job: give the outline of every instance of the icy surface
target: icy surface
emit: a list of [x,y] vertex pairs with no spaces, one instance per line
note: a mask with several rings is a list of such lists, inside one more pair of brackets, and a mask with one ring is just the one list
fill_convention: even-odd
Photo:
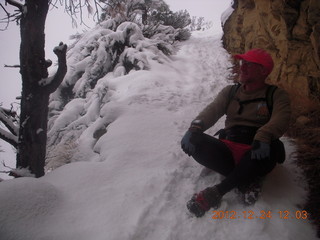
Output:
[[[239,217],[235,219],[213,219],[213,213],[209,212],[200,219],[191,217],[187,212],[186,203],[193,193],[217,183],[222,179],[217,173],[202,174],[204,169],[180,150],[180,140],[192,120],[215,96],[226,84],[230,66],[228,54],[221,47],[220,36],[209,32],[199,32],[192,35],[191,39],[181,44],[179,53],[161,64],[157,61],[150,61],[150,70],[135,71],[127,75],[116,76],[109,74],[99,80],[92,92],[85,98],[79,98],[69,103],[56,121],[52,121],[53,131],[69,127],[68,132],[78,131],[76,151],[72,161],[81,161],[68,164],[56,169],[39,179],[23,178],[0,182],[0,239],[11,240],[36,240],[40,239],[71,240],[138,240],[142,239],[175,240],[211,239],[220,240],[281,240],[288,239],[310,240],[315,239],[315,231],[308,220],[291,218],[298,209],[297,205],[305,201],[306,193],[304,182],[290,155],[294,147],[290,143],[288,139],[284,139],[289,152],[285,163],[276,167],[267,179],[262,192],[262,196],[254,206],[248,207],[241,205],[233,191],[226,195],[219,210],[224,211],[236,211]],[[260,211],[272,211],[272,219],[244,219],[242,211],[251,211],[260,217]],[[278,211],[290,211],[290,219],[280,219]],[[223,126],[223,119],[208,132],[213,133]],[[86,59],[79,59],[79,65],[86,65]],[[99,129],[106,129],[101,134],[97,133]],[[91,113],[77,115],[82,112]],[[93,137],[94,133],[100,137]]]

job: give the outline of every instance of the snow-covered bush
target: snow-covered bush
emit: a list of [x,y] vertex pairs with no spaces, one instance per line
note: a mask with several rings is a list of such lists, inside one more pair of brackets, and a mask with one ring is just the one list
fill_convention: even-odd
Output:
[[49,172],[61,166],[71,162],[74,154],[77,150],[78,143],[74,140],[72,142],[72,140],[64,144],[51,145],[47,150],[46,162],[45,171]]
[[172,47],[170,43],[173,39],[175,34],[173,30],[169,33],[160,32],[152,39],[148,39],[143,36],[142,31],[137,24],[130,22],[125,22],[119,25],[115,31],[103,27],[108,27],[111,21],[108,20],[100,25],[92,32],[84,34],[81,40],[77,41],[68,56],[68,71],[64,80],[57,92],[53,97],[50,105],[52,109],[59,110],[73,97],[85,97],[86,93],[95,87],[98,80],[109,72],[112,72],[116,66],[124,66],[127,74],[132,69],[148,69],[148,64],[147,55],[159,54],[159,50],[166,54],[172,53]]
[[178,32],[178,33],[175,38],[176,40],[180,41],[184,41],[189,39],[191,35],[191,32],[187,29],[180,29]]
[[[174,29],[175,35],[182,35],[181,31],[184,33],[189,30],[184,29],[191,23],[190,15],[187,10],[181,10],[177,12],[172,12],[167,4],[162,0],[125,0],[121,1],[117,0],[109,0],[102,13],[100,18],[102,21],[108,19],[112,19],[113,21],[112,27],[107,27],[114,30],[120,23],[128,21],[133,22],[140,26],[142,30],[143,35],[147,38],[152,38],[156,34],[160,32],[165,28],[169,27]],[[175,39],[173,40],[182,39],[187,39],[188,34],[183,34],[184,37]]]
[[191,18],[191,22],[188,28],[191,31],[196,31],[208,29],[212,28],[213,24],[212,21],[205,21],[204,17],[200,17],[194,16]]
[[[174,52],[174,48],[173,43],[178,39],[181,34],[181,29],[175,29],[170,26],[159,25],[155,30],[151,38],[146,38],[140,25],[132,22],[124,22],[119,25],[115,21],[109,19],[97,25],[92,31],[83,33],[82,35],[75,36],[75,43],[70,47],[67,57],[68,71],[62,83],[56,92],[51,95],[49,107],[47,171],[48,170],[69,162],[73,159],[71,155],[75,152],[76,147],[69,148],[65,146],[74,146],[74,142],[81,141],[82,136],[89,134],[85,137],[86,147],[91,149],[101,136],[107,132],[102,129],[106,129],[109,123],[113,121],[109,116],[104,116],[101,111],[106,103],[109,102],[109,87],[106,83],[107,79],[120,77],[135,71],[152,69],[152,62],[162,63],[170,60],[167,56]],[[80,160],[86,156],[78,156],[77,159]]]
[[163,25],[171,26],[176,29],[183,28],[187,27],[191,22],[190,14],[189,14],[187,10],[181,10],[177,12],[175,12],[169,11],[152,16],[154,20],[158,22],[162,22]]
[[[103,115],[101,110],[109,100],[109,86],[105,83],[106,79],[120,77],[135,71],[151,69],[154,61],[161,63],[168,61],[168,56],[175,52],[173,44],[177,41],[187,40],[190,36],[190,31],[185,28],[191,21],[188,11],[172,12],[163,0],[127,0],[123,1],[109,0],[102,19],[94,29],[79,35],[72,36],[74,43],[70,46],[67,57],[68,71],[62,83],[55,93],[51,95],[49,107],[47,170],[51,169],[72,161],[72,156],[76,147],[67,148],[77,141],[81,141],[82,136],[89,134],[85,139],[86,147],[91,148],[106,131],[107,126],[112,122],[113,117]],[[86,156],[78,156],[79,161]]]

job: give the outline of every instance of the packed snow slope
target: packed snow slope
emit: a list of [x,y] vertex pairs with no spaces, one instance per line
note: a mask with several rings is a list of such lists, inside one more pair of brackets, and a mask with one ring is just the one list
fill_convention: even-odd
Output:
[[[221,178],[216,172],[207,173],[194,161],[180,150],[180,140],[192,120],[217,94],[226,85],[229,74],[229,56],[221,46],[220,36],[209,32],[195,32],[189,40],[180,44],[178,53],[162,63],[155,61],[151,62],[150,69],[132,72],[127,75],[116,77],[109,74],[99,80],[97,84],[101,90],[108,89],[108,97],[93,124],[97,126],[96,119],[108,117],[107,131],[95,143],[91,140],[94,126],[90,125],[80,135],[76,154],[81,161],[71,163],[55,169],[40,179],[24,178],[9,180],[0,183],[0,240],[144,240],[148,239],[167,240],[286,240],[309,240],[316,239],[314,230],[309,220],[296,218],[295,212],[302,210],[297,207],[305,201],[306,192],[304,182],[290,154],[293,148],[288,139],[284,139],[289,150],[284,164],[276,167],[266,180],[261,198],[254,206],[246,207],[239,202],[236,193],[232,191],[225,196],[219,210],[238,213],[236,219],[214,219],[214,212],[208,212],[203,218],[195,218],[189,215],[186,208],[186,203],[194,193],[219,182]],[[223,126],[223,119],[207,132],[213,133]],[[281,219],[278,211],[290,211],[289,219]],[[261,211],[271,211],[271,218],[260,219]],[[76,112],[78,100],[77,104],[67,106]],[[250,213],[254,213],[253,219],[248,218]]]

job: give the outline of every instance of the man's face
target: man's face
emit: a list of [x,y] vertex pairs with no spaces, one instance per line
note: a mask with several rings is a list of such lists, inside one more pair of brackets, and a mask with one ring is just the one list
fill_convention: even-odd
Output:
[[264,81],[266,76],[265,71],[263,66],[259,64],[251,62],[248,62],[244,60],[241,60],[240,65],[240,82],[244,84],[260,82],[260,81]]

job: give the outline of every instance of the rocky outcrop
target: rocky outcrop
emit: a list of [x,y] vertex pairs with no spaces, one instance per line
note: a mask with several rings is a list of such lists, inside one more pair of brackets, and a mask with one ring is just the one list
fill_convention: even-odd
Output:
[[269,81],[272,83],[305,95],[312,96],[320,99],[320,0],[234,0],[233,5],[234,11],[226,21],[223,27],[224,32],[223,41],[225,47],[231,54],[242,53],[251,48],[262,48],[268,51],[272,56],[275,63],[275,67],[270,77]]

